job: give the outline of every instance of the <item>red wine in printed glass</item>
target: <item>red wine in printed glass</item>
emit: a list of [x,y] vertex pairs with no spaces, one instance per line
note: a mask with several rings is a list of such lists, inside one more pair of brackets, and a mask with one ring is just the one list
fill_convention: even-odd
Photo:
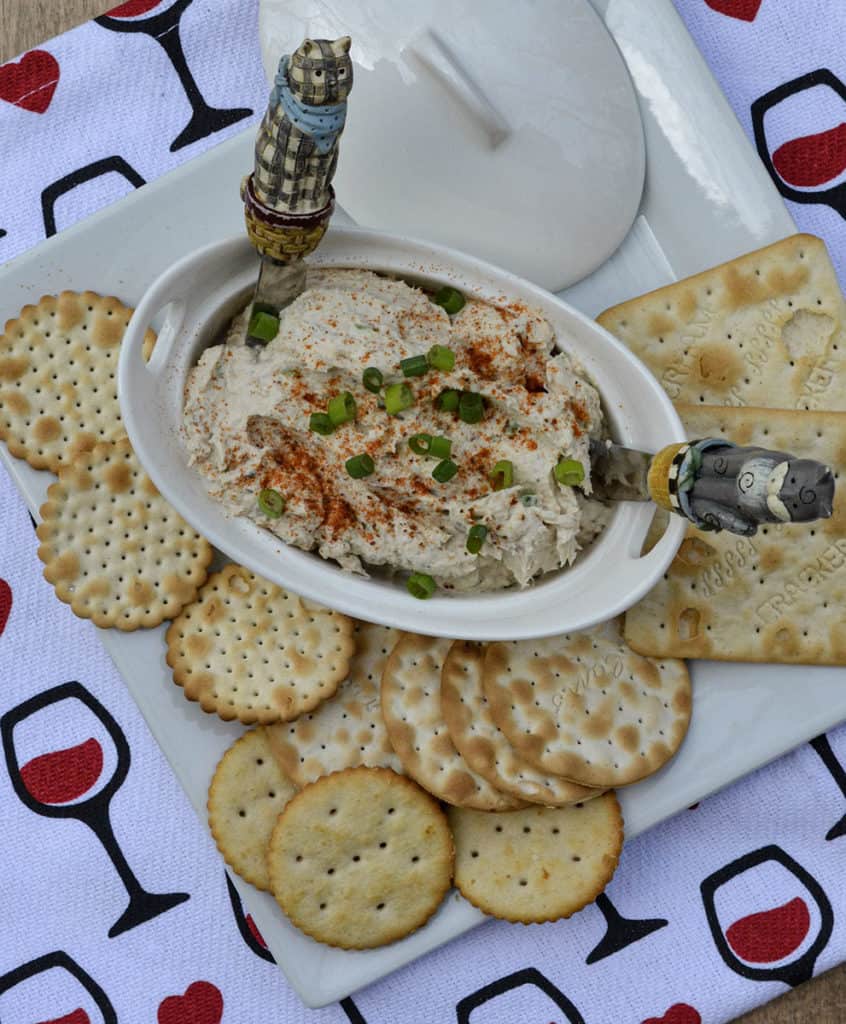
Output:
[[805,204],[826,204],[846,218],[846,85],[828,69],[819,69],[783,84],[762,96],[752,104],[751,113],[754,137],[759,154],[781,194],[792,201]]
[[251,108],[237,108],[221,109],[210,106],[203,97],[187,62],[180,33],[180,23],[184,13],[193,0],[127,0],[93,20],[100,26],[111,31],[125,33],[144,33],[162,47],[176,72],[192,111],[191,119],[170,146],[170,151],[174,152],[253,114]]
[[130,764],[130,748],[119,725],[102,704],[79,682],[69,682],[41,692],[7,712],[0,719],[0,734],[9,775],[16,795],[33,812],[49,818],[75,818],[88,826],[98,838],[127,892],[129,904],[109,930],[109,937],[116,936],[154,918],[188,899],[188,893],[150,893],[141,886],[118,843],[110,819],[111,800],[126,778]]
[[772,845],[742,856],[711,875],[701,883],[701,893],[711,934],[723,961],[736,973],[751,980],[778,981],[794,986],[811,978],[817,958],[828,942],[833,928],[832,907],[822,887],[803,867],[779,847]]
[[56,951],[24,964],[0,977],[0,1020],[5,1024],[117,1024],[117,1016],[111,1003],[103,989],[65,951]]
[[551,981],[535,968],[525,968],[490,983],[460,1000],[456,1007],[457,1024],[510,1024],[517,1021],[535,1024],[585,1024],[584,1018],[574,1004]]

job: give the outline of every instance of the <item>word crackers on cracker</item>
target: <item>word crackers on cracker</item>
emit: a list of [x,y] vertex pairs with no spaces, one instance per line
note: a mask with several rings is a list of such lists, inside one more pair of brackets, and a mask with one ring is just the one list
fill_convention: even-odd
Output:
[[435,800],[410,780],[384,768],[358,767],[330,774],[303,788],[284,809],[272,834],[267,856],[270,887],[281,908],[298,928],[319,941],[347,949],[371,948],[398,940],[423,925],[436,910],[450,886],[454,858],[452,837],[444,814]]
[[339,613],[304,605],[297,596],[237,565],[231,564],[209,578],[194,603],[185,608],[166,633],[167,662],[173,671],[174,682],[182,687],[186,696],[225,720],[237,719],[246,724],[286,721],[311,710],[334,693],[347,674],[354,649],[352,621]]
[[[16,318],[7,322],[0,343],[0,438],[6,442],[11,454],[27,461],[35,468],[55,472],[98,443],[118,440],[124,433],[117,397],[115,373],[122,337],[133,311],[114,297],[104,297],[89,291],[80,293],[66,291],[57,296],[45,296],[35,305],[25,306]],[[145,357],[150,356],[156,335],[148,329],[144,345]]]
[[493,718],[520,756],[544,771],[555,773],[585,786],[612,787],[631,784],[658,770],[677,751],[687,730],[691,708],[690,682],[685,663],[671,659],[656,661],[633,653],[619,637],[617,623],[608,623],[588,631],[547,638],[491,644],[487,649],[483,671],[483,684]]
[[[625,636],[632,649],[657,657],[697,657],[746,661],[846,664],[846,493],[836,491],[832,517],[812,524],[780,524],[761,527],[753,538],[723,533],[702,533],[691,527],[664,579],[626,614]],[[832,466],[836,477],[846,462],[846,413],[677,405],[678,412],[691,436],[725,437],[738,443],[796,452]]]
[[588,802],[561,808],[541,807],[496,814],[450,807],[448,813],[456,846],[455,884],[463,896],[487,914],[520,924],[541,923],[569,917],[595,899],[609,883],[616,869],[623,842],[623,821],[615,794],[606,793]]
[[608,309],[597,318],[599,323],[623,341],[653,372],[673,400],[690,403],[846,411],[846,305],[824,243],[814,236],[798,234],[709,270]]
[[443,667],[441,681],[441,699],[443,716],[454,744],[472,769],[491,783],[496,788],[521,800],[553,806],[561,806],[598,796],[601,791],[577,785],[551,773],[541,772],[533,765],[519,756],[493,720],[483,688],[484,647],[480,644],[457,641],[451,646]]
[[138,462],[126,437],[112,443],[96,444],[91,451],[81,452],[71,464],[60,467],[58,482],[51,485],[40,513],[43,518],[36,531],[41,544],[37,555],[45,563],[44,576],[54,586],[57,597],[69,605],[78,617],[90,619],[97,625],[128,631],[155,626],[177,615],[195,596],[206,577],[213,550],[206,541],[189,526],[161,496]]

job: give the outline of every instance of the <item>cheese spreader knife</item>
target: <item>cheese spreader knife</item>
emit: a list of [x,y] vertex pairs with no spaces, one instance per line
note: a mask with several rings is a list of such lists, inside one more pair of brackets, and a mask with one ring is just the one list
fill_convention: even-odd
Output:
[[280,58],[267,108],[256,139],[254,170],[240,184],[248,236],[261,257],[259,276],[247,329],[247,344],[262,345],[276,336],[279,313],[306,289],[306,266],[303,259],[316,249],[326,231],[334,209],[334,193],[331,184],[337,165],[338,141],[345,124],[348,95],[352,87],[353,67],[349,54],[350,37],[335,40],[307,39],[291,54]]
[[831,468],[815,460],[799,458],[788,453],[756,447],[740,447],[723,438],[710,438],[667,445],[655,455],[594,439],[590,445],[592,495],[611,501],[651,501],[672,513],[685,517],[700,530],[729,532],[747,536],[754,535],[761,524],[807,522],[832,516],[835,487]]

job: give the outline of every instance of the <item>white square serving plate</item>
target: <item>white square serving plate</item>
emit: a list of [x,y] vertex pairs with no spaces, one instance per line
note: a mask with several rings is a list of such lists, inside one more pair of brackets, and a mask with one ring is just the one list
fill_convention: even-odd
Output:
[[[794,225],[669,0],[592,0],[616,39],[638,89],[647,143],[647,185],[638,219],[622,247],[597,272],[562,295],[590,316],[610,305],[794,233]],[[238,183],[251,166],[254,129],[250,129],[35,248],[0,271],[0,317],[5,320],[46,292],[92,289],[135,305],[151,281],[173,262],[197,247],[239,232],[243,220]],[[691,729],[679,754],[660,774],[619,793],[629,839],[846,718],[846,695],[842,668],[695,662],[691,664],[695,695]],[[322,946],[293,929],[271,897],[236,879],[236,886],[281,969],[306,1006],[319,1007],[350,994],[475,926],[484,916],[453,893],[426,927],[400,942],[373,951],[347,952]],[[165,665],[163,627],[129,634],[102,630],[101,638],[204,825],[207,787],[218,758],[244,727],[222,722],[186,700]],[[14,459],[0,444],[0,456],[35,514],[53,477]]]

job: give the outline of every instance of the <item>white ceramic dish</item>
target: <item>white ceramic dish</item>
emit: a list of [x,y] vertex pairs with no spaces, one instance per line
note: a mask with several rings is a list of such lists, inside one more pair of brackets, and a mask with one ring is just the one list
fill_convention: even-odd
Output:
[[271,82],[281,55],[292,51],[305,38],[351,37],[355,80],[335,184],[348,212],[360,223],[374,229],[423,238],[476,255],[553,291],[583,278],[608,258],[627,234],[640,204],[645,168],[645,146],[637,99],[626,65],[614,41],[588,0],[533,0],[532,4],[475,0],[343,0],[259,0],[259,32],[267,78]]
[[[645,557],[640,552],[655,509],[650,503],[621,503],[598,540],[570,567],[548,575],[529,587],[482,594],[437,594],[424,603],[408,594],[402,581],[357,577],[322,559],[287,545],[249,519],[226,514],[221,504],[209,497],[203,477],[190,466],[181,435],[184,387],[188,372],[210,341],[216,338],[255,280],[257,259],[244,234],[188,255],[165,271],[144,294],[127,329],[118,368],[118,388],[124,424],[137,455],[159,489],[191,525],[229,557],[278,584],[324,605],[377,622],[426,634],[478,640],[530,638],[587,628],[632,606],[662,575],[684,537],[685,521],[673,516],[666,533]],[[312,265],[360,267],[453,286],[480,299],[515,298],[537,309],[552,325],[558,344],[580,360],[602,396],[613,439],[650,452],[685,437],[671,402],[651,373],[626,348],[593,321],[542,289],[458,252],[373,231],[331,229],[309,261]],[[156,348],[149,364],[141,356],[144,334],[161,313],[162,321]]]
[[[595,0],[627,61],[640,96],[647,143],[648,183],[636,225],[618,252],[589,278],[564,294],[570,303],[587,314],[791,234],[795,228],[759,159],[748,143],[669,0]],[[253,131],[248,131],[42,244],[0,271],[0,316],[4,319],[45,293],[94,287],[134,305],[160,272],[190,251],[240,232],[244,216],[236,185],[252,163]],[[667,769],[619,794],[629,839],[846,718],[846,695],[842,668],[700,662],[691,662],[694,691],[693,723],[682,748]],[[320,947],[290,926],[271,899],[235,877],[235,886],[291,985],[308,1007],[320,1007],[358,990],[467,931],[484,919],[473,907],[451,897],[425,929],[387,948],[355,953]],[[206,715],[175,686],[164,660],[164,627],[128,634],[103,630],[99,635],[205,828],[207,787],[218,758],[243,728]],[[0,456],[35,516],[53,478],[11,457],[0,443]],[[552,926],[557,942],[567,942],[567,923]],[[604,928],[597,910],[583,911],[594,917],[597,941]]]

